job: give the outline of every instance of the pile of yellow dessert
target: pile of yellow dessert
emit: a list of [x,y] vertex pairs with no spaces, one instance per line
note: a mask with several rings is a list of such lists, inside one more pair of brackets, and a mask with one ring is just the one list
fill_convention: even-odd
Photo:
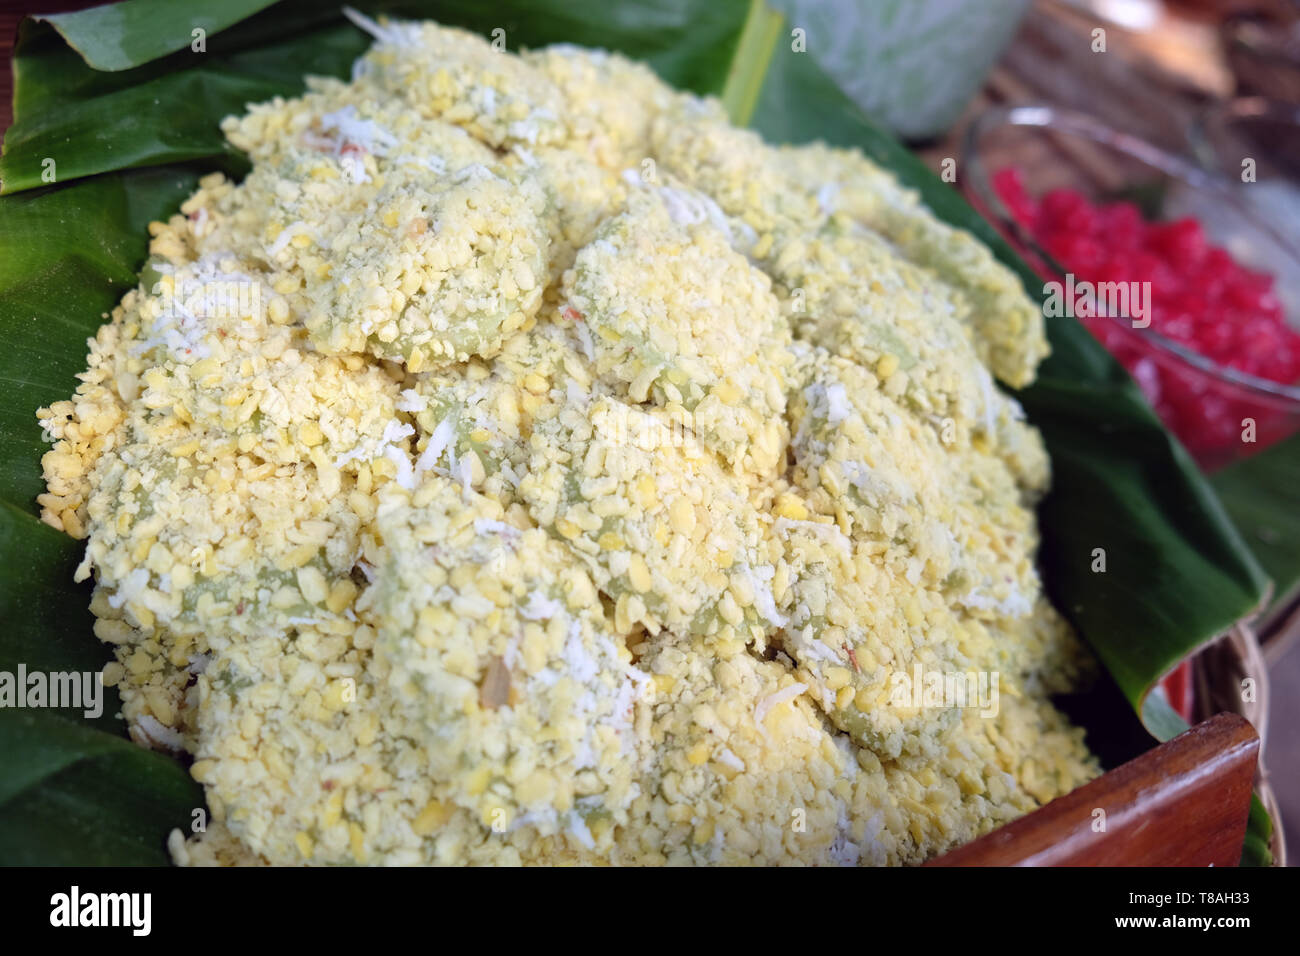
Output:
[[561,45],[512,55],[471,34],[428,23],[362,21],[377,39],[348,82],[312,78],[302,98],[266,102],[224,122],[227,139],[253,161],[242,183],[212,174],[168,223],[154,223],[145,274],[98,332],[74,397],[38,413],[49,438],[43,520],[88,543],[78,578],[94,577],[95,634],[116,651],[103,678],[118,689],[133,740],[190,759],[211,814],[169,840],[179,864],[662,863],[914,863],[976,837],[1080,785],[1099,771],[1081,735],[1050,703],[1090,669],[1081,645],[1045,597],[1035,566],[1035,503],[1050,481],[1042,441],[995,381],[1023,387],[1047,352],[1041,315],[1010,272],[861,154],[822,146],[774,147],[729,124],[718,103],[672,90],[644,66],[605,52]]

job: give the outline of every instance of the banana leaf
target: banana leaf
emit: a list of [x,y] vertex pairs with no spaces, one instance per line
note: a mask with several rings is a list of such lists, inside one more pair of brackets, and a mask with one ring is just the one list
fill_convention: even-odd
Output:
[[50,23],[91,68],[101,71],[127,70],[188,46],[196,53],[206,46],[206,34],[220,31],[269,6],[275,0],[230,0],[206,9],[177,4],[168,0],[137,0],[137,2],[106,5],[78,13],[37,15],[33,18]]
[[1212,476],[1211,481],[1229,513],[1274,585],[1271,606],[1259,621],[1261,634],[1294,604],[1300,589],[1300,550],[1295,543],[1300,537],[1300,436],[1293,437],[1275,446],[1224,468]]
[[[23,23],[15,61],[15,118],[0,160],[0,415],[0,670],[84,670],[99,668],[109,655],[92,635],[87,590],[71,581],[82,547],[37,521],[42,442],[33,411],[73,393],[86,341],[134,278],[146,254],[146,224],[173,211],[204,170],[242,173],[247,163],[221,140],[216,124],[251,101],[302,90],[304,73],[344,76],[370,41],[333,7],[290,0],[233,21],[263,4],[190,3],[187,18],[148,15],[169,5],[156,0],[127,0],[112,17],[97,11]],[[1042,574],[1052,598],[1093,647],[1121,697],[1158,737],[1177,732],[1148,693],[1162,673],[1260,604],[1268,582],[1212,491],[1179,444],[1164,430],[1122,368],[1072,318],[1051,319],[1052,357],[1020,399],[1047,442],[1054,464],[1054,490],[1042,506]],[[757,0],[644,0],[611,5],[597,0],[513,0],[491,4],[432,2],[355,3],[364,12],[426,17],[487,33],[501,27],[511,48],[563,41],[618,50],[643,60],[678,87],[720,96],[738,122],[748,122],[773,141],[824,140],[861,149],[917,189],[937,215],[980,236],[1037,296],[1040,282],[960,196],[861,114],[807,54],[794,52],[780,21]],[[0,862],[165,863],[164,839],[171,827],[186,827],[202,798],[179,763],[121,741],[121,723],[107,716],[92,725],[79,715],[0,710],[0,738],[7,786],[0,787]],[[52,839],[51,806],[69,820],[96,820],[104,839]],[[188,26],[211,23],[203,53],[191,49]],[[1097,548],[1106,550],[1106,572],[1092,572]]]

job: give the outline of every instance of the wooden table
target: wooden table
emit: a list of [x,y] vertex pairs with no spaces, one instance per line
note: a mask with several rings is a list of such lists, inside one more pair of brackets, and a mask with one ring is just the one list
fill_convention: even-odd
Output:
[[[944,157],[958,157],[961,135],[971,119],[989,106],[1006,103],[1047,102],[1092,114],[1112,126],[1127,131],[1172,151],[1187,150],[1186,128],[1211,99],[1232,96],[1234,82],[1211,23],[1168,11],[1157,30],[1139,34],[1100,20],[1077,5],[1056,0],[1035,0],[1011,43],[982,88],[952,130],[938,142],[922,145],[917,152],[937,171]],[[1092,52],[1092,31],[1101,25],[1106,31],[1106,53]]]

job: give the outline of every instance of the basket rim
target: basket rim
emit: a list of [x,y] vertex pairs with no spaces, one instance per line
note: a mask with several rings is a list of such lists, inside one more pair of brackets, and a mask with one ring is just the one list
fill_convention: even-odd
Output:
[[[1274,866],[1287,866],[1287,850],[1281,810],[1265,762],[1269,725],[1269,707],[1271,688],[1267,660],[1253,625],[1249,620],[1241,620],[1192,657],[1195,679],[1197,718],[1204,719],[1215,712],[1230,710],[1252,723],[1260,739],[1260,744],[1254,790],[1270,816],[1273,824],[1269,844]],[[1253,701],[1244,701],[1237,685],[1243,675],[1255,680],[1256,695]],[[1233,666],[1223,667],[1225,655]]]

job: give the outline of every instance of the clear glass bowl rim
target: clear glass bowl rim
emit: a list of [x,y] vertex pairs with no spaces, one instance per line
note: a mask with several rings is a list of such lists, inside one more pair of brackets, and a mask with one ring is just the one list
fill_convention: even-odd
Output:
[[[965,184],[974,192],[984,212],[995,217],[995,225],[1015,239],[1056,274],[1063,276],[1069,271],[1050,254],[1013,217],[993,187],[991,173],[986,169],[979,146],[985,135],[1001,127],[1012,126],[1048,129],[1069,135],[1080,136],[1116,150],[1187,184],[1210,192],[1295,258],[1300,271],[1300,258],[1289,244],[1232,192],[1227,181],[1183,157],[1167,151],[1136,136],[1117,130],[1089,114],[1045,104],[1025,104],[990,107],[970,123],[963,138],[961,167]],[[1282,385],[1218,363],[1149,328],[1137,330],[1124,318],[1108,316],[1117,326],[1130,334],[1137,334],[1166,357],[1263,400],[1270,405],[1284,404],[1300,411],[1300,385]]]

